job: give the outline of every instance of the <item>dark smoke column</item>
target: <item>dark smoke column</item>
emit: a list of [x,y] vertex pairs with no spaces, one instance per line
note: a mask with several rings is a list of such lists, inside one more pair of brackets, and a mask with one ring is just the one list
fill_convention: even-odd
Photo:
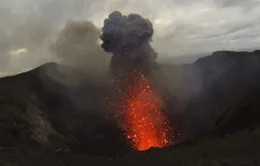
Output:
[[122,15],[120,12],[114,10],[104,22],[104,25],[102,29],[102,33],[100,37],[103,42],[102,47],[106,52],[113,53],[113,58],[112,56],[110,67],[113,74],[118,77],[123,77],[127,75],[133,71],[133,70],[140,71],[144,74],[148,74],[155,65],[155,61],[157,54],[150,45],[150,42],[154,31],[152,23],[147,19],[142,18],[139,14],[131,14],[127,16]]

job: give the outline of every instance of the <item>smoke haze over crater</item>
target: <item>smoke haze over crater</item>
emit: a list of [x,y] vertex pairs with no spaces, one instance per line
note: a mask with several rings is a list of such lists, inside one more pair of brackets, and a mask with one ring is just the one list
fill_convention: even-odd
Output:
[[125,14],[133,13],[137,13],[148,19],[153,23],[155,31],[152,44],[155,49],[159,53],[158,60],[162,62],[164,58],[176,56],[196,55],[217,50],[227,49],[231,50],[257,48],[260,44],[260,35],[258,31],[260,27],[259,17],[260,17],[260,0],[250,0],[246,1],[238,0],[234,1],[228,0],[196,0],[192,1],[182,0],[166,0],[162,1],[156,0],[145,0],[141,1],[133,0],[54,0],[41,0],[43,1],[27,0],[20,1],[14,0],[0,0],[0,64],[1,66],[0,71],[4,73],[24,71],[49,61],[53,61],[57,59],[49,49],[61,29],[63,29],[68,20],[85,20],[92,21],[97,28],[101,28],[103,21],[111,11],[118,10]]

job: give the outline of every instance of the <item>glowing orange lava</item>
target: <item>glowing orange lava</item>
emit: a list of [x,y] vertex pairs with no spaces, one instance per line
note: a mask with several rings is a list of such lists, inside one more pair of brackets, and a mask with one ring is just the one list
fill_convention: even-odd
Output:
[[130,142],[133,148],[137,150],[142,151],[147,150],[153,147],[161,148],[173,144],[169,138],[169,133],[171,129],[169,123],[167,119],[161,110],[161,102],[160,97],[157,93],[153,91],[149,82],[142,74],[140,77],[129,85],[125,98],[125,101],[123,113],[123,128],[125,132],[127,138]]

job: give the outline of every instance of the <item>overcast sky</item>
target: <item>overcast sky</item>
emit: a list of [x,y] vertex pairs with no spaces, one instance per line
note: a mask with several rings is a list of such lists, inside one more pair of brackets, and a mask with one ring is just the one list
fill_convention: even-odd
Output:
[[[219,50],[234,50],[256,48],[260,48],[260,0],[0,0],[0,65],[5,67],[7,71],[18,66],[17,71],[22,66],[26,67],[47,61],[50,61],[52,57],[48,53],[48,42],[57,29],[62,27],[68,19],[88,20],[93,21],[96,26],[101,27],[103,20],[111,11],[118,10],[125,14],[131,13],[138,13],[150,19],[154,23],[155,33],[153,41],[153,45],[160,54],[162,58],[169,56],[179,56],[196,55]],[[22,58],[26,54],[31,54],[26,58]],[[30,53],[26,52],[30,49]],[[22,52],[20,56],[19,51]]]

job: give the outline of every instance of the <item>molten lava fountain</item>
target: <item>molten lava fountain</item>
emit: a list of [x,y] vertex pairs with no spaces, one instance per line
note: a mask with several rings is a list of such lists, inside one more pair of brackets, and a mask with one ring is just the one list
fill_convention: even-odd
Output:
[[[117,93],[112,92],[111,94],[114,101],[114,94],[116,99],[120,98],[120,104],[112,107],[117,108],[114,110],[119,110],[115,116],[118,121],[119,125],[124,132],[128,140],[134,149],[141,151],[146,150],[152,147],[156,147],[160,148],[172,144],[170,137],[170,125],[166,117],[162,111],[162,105],[160,96],[151,85],[149,81],[145,76],[153,70],[156,65],[155,61],[157,54],[150,45],[151,40],[154,32],[152,22],[137,14],[122,15],[119,11],[114,11],[104,20],[104,24],[100,38],[103,42],[100,46],[107,52],[113,54],[110,65],[111,72],[115,77],[115,82],[120,81],[116,89]],[[115,102],[110,102],[112,106]]]
[[123,98],[123,110],[120,115],[123,116],[121,123],[121,127],[122,127],[128,140],[133,148],[139,151],[147,150],[153,147],[161,148],[172,144],[169,135],[171,128],[169,122],[161,110],[161,100],[159,94],[153,91],[148,79],[146,79],[144,75],[140,74],[140,75],[131,81],[127,80],[127,89],[125,94]]

